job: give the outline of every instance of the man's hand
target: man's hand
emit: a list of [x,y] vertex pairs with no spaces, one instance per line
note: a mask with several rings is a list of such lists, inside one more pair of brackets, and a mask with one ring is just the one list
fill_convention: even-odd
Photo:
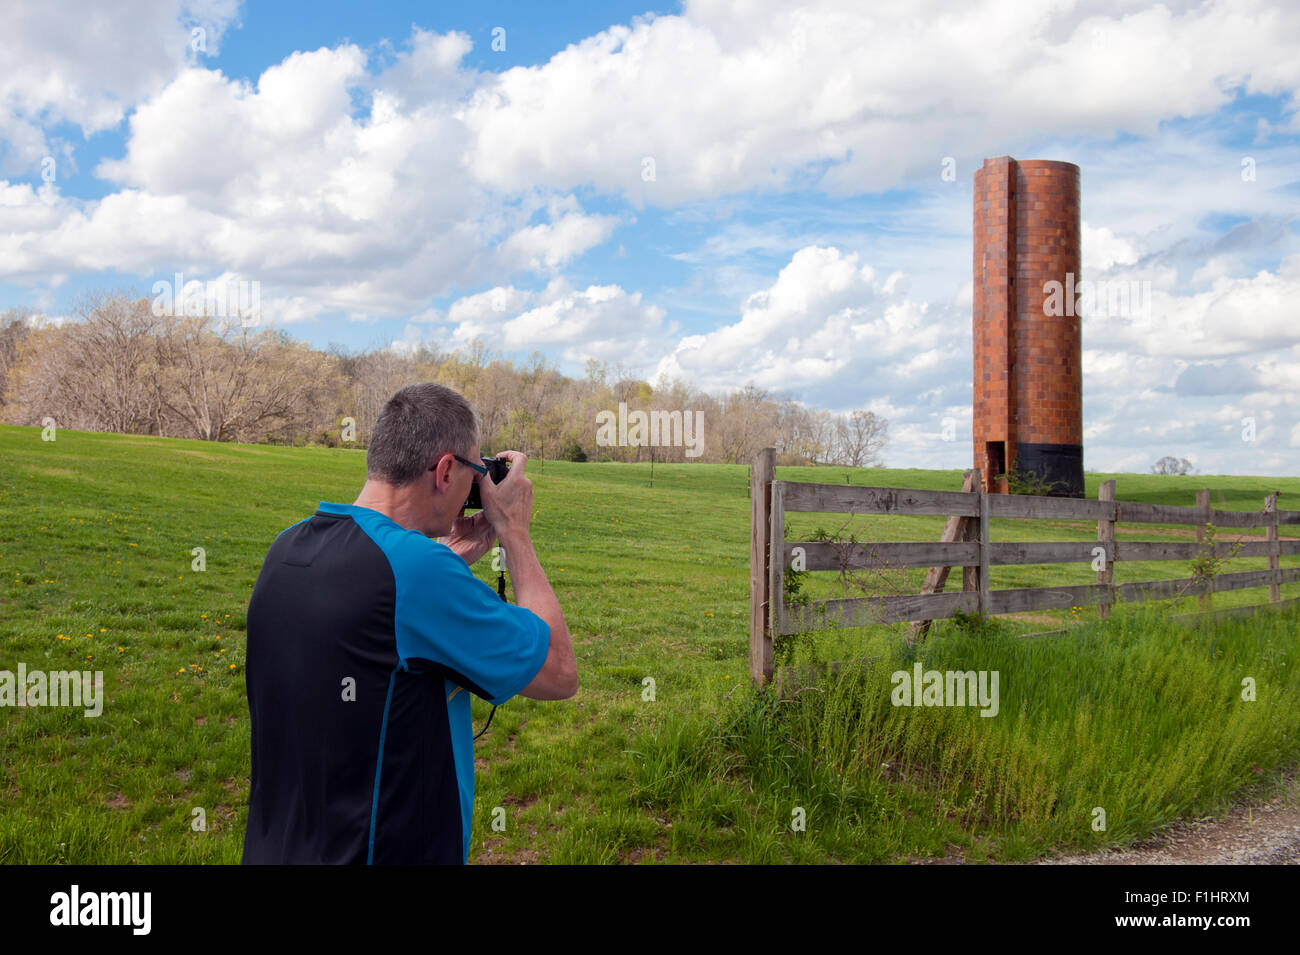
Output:
[[479,479],[479,493],[484,506],[482,514],[486,515],[496,534],[505,545],[509,546],[517,535],[528,539],[532,516],[533,494],[532,482],[525,476],[527,456],[519,451],[501,451],[497,456],[510,461],[510,468],[506,476],[498,486],[485,476]]
[[451,549],[471,566],[484,556],[494,545],[497,536],[484,511],[480,511],[471,516],[461,516],[455,519],[450,535],[437,539]]

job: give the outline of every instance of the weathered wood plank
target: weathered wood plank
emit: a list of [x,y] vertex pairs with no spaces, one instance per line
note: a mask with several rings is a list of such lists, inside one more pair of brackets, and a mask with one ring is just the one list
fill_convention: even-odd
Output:
[[769,539],[772,543],[769,549],[772,558],[769,562],[769,628],[773,635],[785,633],[783,629],[785,609],[784,574],[786,565],[780,560],[774,559],[782,555],[785,529],[784,508],[784,494],[785,482],[773,480],[770,490],[769,529]]
[[[978,566],[977,542],[929,542],[873,543],[853,545],[829,542],[786,542],[785,556],[788,564],[794,546],[805,547],[808,570],[839,570],[841,557],[847,560],[846,569],[929,567],[945,562],[947,566]],[[995,542],[990,545],[990,566],[1092,562],[1095,548],[1104,543],[1083,542]],[[1162,541],[1153,542],[1113,541],[1107,549],[1108,562],[1193,560],[1200,549],[1194,542]],[[1267,541],[1242,541],[1236,555],[1241,558],[1270,556],[1272,544]],[[1300,554],[1300,540],[1289,539],[1277,541],[1279,555]],[[1218,541],[1213,549],[1216,556],[1226,558],[1231,554],[1234,543]]]
[[1100,546],[1105,548],[1108,562],[1113,558],[1111,545],[1084,541],[1080,542],[998,542],[990,545],[990,564],[996,566],[1091,562],[1094,557],[1094,550]]
[[[813,602],[806,606],[788,608],[784,634],[837,627],[861,626],[921,619],[943,619],[960,611],[970,613],[978,610],[977,594],[965,591],[930,595],[906,595],[841,599]],[[1204,583],[1195,577],[1125,583],[1112,587],[1096,584],[999,590],[990,591],[986,613],[992,615],[1087,606],[1106,600],[1130,602],[1168,599],[1202,593]],[[1268,585],[1272,571],[1261,570],[1219,575],[1216,579],[1216,590],[1225,591]],[[1283,583],[1300,580],[1300,567],[1280,570]]]
[[[1208,523],[1210,519],[1211,507],[1211,493],[1209,489],[1202,489],[1196,495],[1196,509],[1204,516],[1198,519],[1196,530],[1196,539],[1199,546],[1203,547],[1209,533]],[[1215,589],[1215,580],[1209,580],[1205,587],[1201,588],[1199,598],[1200,605],[1203,610],[1208,610],[1210,606],[1211,596]]]
[[1226,574],[1221,574],[1215,577],[1215,591],[1233,590],[1268,585],[1275,579],[1280,583],[1287,583],[1300,580],[1300,568],[1287,568],[1276,572],[1270,569]]
[[796,548],[803,548],[806,571],[831,571],[865,569],[926,568],[978,565],[978,546],[972,542],[912,542],[866,543],[854,544],[822,541],[806,542],[791,542],[784,543],[784,559],[786,566],[790,566]]
[[998,590],[990,592],[990,608],[988,612],[992,615],[1050,609],[1066,609],[1076,606],[1088,606],[1108,597],[1107,588],[1101,585],[1092,584],[1064,587],[1051,587]]
[[[974,519],[963,516],[949,516],[940,541],[946,543],[963,543],[975,549],[975,560],[960,560],[953,564],[951,556],[942,557],[935,567],[931,565],[921,589],[922,594],[943,593],[950,571],[950,566],[963,566],[963,590],[972,590],[972,564],[978,563],[978,548],[972,540]],[[971,468],[964,473],[962,492],[977,492],[981,487],[981,468]],[[920,620],[913,623],[909,630],[908,640],[911,645],[927,636],[931,620]]]
[[[1223,527],[1265,527],[1265,518],[1262,512],[1242,512],[1167,505],[1153,505],[1120,501],[1117,505],[1117,520],[1130,523],[1176,524],[1203,524],[1207,521]],[[1198,492],[1198,500],[1203,492]]]
[[[1199,548],[1196,543],[1167,541],[1148,542],[1120,541],[1115,543],[1115,559],[1121,561],[1193,560],[1197,555]],[[1242,541],[1237,557],[1263,557],[1269,555],[1270,542],[1265,541]],[[1282,554],[1300,554],[1300,541],[1281,541],[1278,545]],[[1213,550],[1216,557],[1229,557],[1233,542],[1217,541]]]
[[979,613],[986,615],[990,613],[990,591],[991,587],[990,566],[990,545],[989,523],[991,514],[990,501],[1004,496],[999,494],[991,495],[985,491],[979,494],[978,532],[979,562],[978,575],[977,605]]
[[1280,602],[1280,575],[1276,573],[1280,568],[1279,558],[1280,548],[1277,519],[1278,515],[1277,508],[1278,492],[1273,492],[1266,497],[1265,506],[1265,513],[1268,518],[1265,547],[1268,551],[1268,569],[1273,572],[1273,579],[1270,583],[1270,600],[1274,603]]
[[814,601],[807,605],[787,607],[782,633],[795,633],[832,628],[850,627],[928,619],[945,619],[959,612],[974,613],[978,608],[976,593],[953,592],[928,595],[893,595],[877,597],[849,598]]
[[[940,541],[945,543],[971,543],[973,519],[963,516],[949,516]],[[949,557],[945,557],[935,566],[931,566],[921,589],[921,594],[943,593],[950,571]],[[925,637],[930,627],[931,620],[921,620],[913,622],[909,630],[908,640],[911,645]],[[963,476],[962,492],[975,492],[980,486],[980,468],[966,470]],[[972,589],[965,584],[969,581],[970,563],[962,560],[964,590]],[[978,560],[978,551],[976,547],[976,560]]]
[[[963,567],[963,579],[962,590],[968,592],[976,592],[979,588],[979,566],[977,565]],[[978,519],[966,518],[964,541],[978,544],[980,529]],[[975,469],[976,474],[979,474],[980,469]],[[977,482],[976,487],[980,486]]]
[[1249,528],[1266,526],[1267,518],[1261,511],[1251,511],[1247,512],[1219,510],[1215,509],[1210,511],[1210,522],[1217,527],[1226,527]]
[[1171,599],[1184,596],[1200,594],[1203,590],[1203,582],[1193,577],[1131,582],[1118,585],[1115,589],[1119,600],[1125,602]]
[[785,509],[792,512],[933,515],[944,516],[975,516],[978,511],[978,502],[974,493],[905,489],[895,488],[830,485],[799,482],[777,482],[784,486]]
[[990,516],[996,518],[1081,520],[1092,521],[1115,519],[1115,504],[1108,502],[1066,498],[1058,498],[1023,495],[991,494],[989,500],[991,509]]
[[[1114,544],[1114,531],[1115,523],[1113,519],[1100,519],[1098,523],[1097,537],[1099,545],[1105,549],[1105,559],[1101,569],[1097,571],[1096,584],[1109,588],[1113,584],[1113,563],[1117,559]],[[1113,505],[1115,496],[1116,482],[1112,479],[1102,483],[1099,488],[1099,501]],[[1100,601],[1099,614],[1103,619],[1109,617],[1111,608],[1108,589],[1104,598]]]
[[768,575],[771,485],[774,480],[775,451],[770,447],[759,451],[753,461],[751,472],[751,538],[750,561],[750,677],[763,686],[771,680],[774,666],[772,632],[768,624],[770,597]]

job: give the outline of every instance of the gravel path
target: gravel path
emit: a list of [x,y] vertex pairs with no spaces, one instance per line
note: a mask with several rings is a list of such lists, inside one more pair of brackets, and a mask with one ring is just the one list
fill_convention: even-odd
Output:
[[1234,865],[1259,864],[1300,864],[1300,779],[1292,775],[1283,794],[1267,802],[1235,806],[1221,821],[1208,817],[1188,823],[1179,823],[1145,843],[1125,849],[1041,859],[1037,864],[1052,865],[1211,864]]

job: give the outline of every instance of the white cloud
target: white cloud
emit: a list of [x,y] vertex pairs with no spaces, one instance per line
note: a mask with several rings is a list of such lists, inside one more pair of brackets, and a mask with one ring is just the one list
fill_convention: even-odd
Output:
[[449,308],[450,337],[455,344],[464,344],[478,337],[509,353],[544,348],[556,350],[564,361],[579,363],[591,358],[619,361],[635,367],[667,349],[674,326],[664,324],[665,311],[656,305],[643,303],[641,293],[629,293],[614,285],[575,289],[564,278],[557,278],[539,292],[500,287],[460,299]]
[[[969,449],[933,441],[939,420],[970,401],[970,178],[981,157],[1008,153],[1078,162],[1083,170],[1083,269],[1090,280],[1151,282],[1151,314],[1094,315],[1084,322],[1085,402],[1089,466],[1144,459],[1159,443],[1225,471],[1271,462],[1284,435],[1295,439],[1300,340],[1293,322],[1300,272],[1285,186],[1300,179],[1294,147],[1300,74],[1300,8],[1249,1],[1134,5],[1101,0],[1030,7],[1011,0],[947,8],[933,2],[867,11],[857,0],[788,3],[692,0],[679,16],[639,19],[577,42],[542,64],[493,74],[465,68],[469,36],[415,29],[399,51],[384,41],[371,53],[351,44],[290,53],[251,82],[222,75],[188,47],[190,25],[204,25],[211,53],[238,14],[232,1],[146,0],[125,16],[89,17],[86,4],[66,3],[12,10],[0,39],[0,161],[28,176],[42,155],[57,157],[60,178],[39,188],[0,180],[0,277],[47,292],[68,276],[113,271],[143,277],[238,275],[263,282],[263,310],[287,322],[340,312],[359,322],[393,314],[411,319],[405,342],[444,326],[456,342],[479,336],[508,349],[551,348],[568,361],[598,356],[646,364],[715,389],[757,382],[833,408],[886,407],[897,420],[899,445],[922,464],[964,464]],[[724,223],[674,259],[705,273],[740,315],[676,340],[660,294],[554,278],[632,217],[588,212],[576,197],[595,195],[675,208],[668,226]],[[59,188],[78,151],[51,131],[68,122],[90,136],[128,118],[126,148],[95,169],[115,190],[92,202],[65,197]],[[1257,181],[1241,179],[1241,150],[1222,122],[1192,129],[1171,119],[1210,116],[1242,92],[1281,97],[1281,119],[1251,122]],[[813,194],[868,196],[901,184],[913,190],[907,202],[872,206],[870,220]],[[1276,437],[1242,451],[1227,419],[1250,406]],[[453,289],[486,288],[439,313],[428,301]],[[515,288],[521,272],[553,280],[540,293]],[[943,156],[958,157],[959,181],[939,181]],[[1116,133],[1148,137],[1117,148]]]
[[[50,271],[113,269],[146,277],[158,267],[213,274],[232,269],[262,280],[271,300],[315,299],[315,308],[301,304],[286,311],[285,321],[336,310],[363,317],[417,312],[450,287],[501,278],[520,271],[554,271],[608,238],[619,219],[585,213],[574,197],[532,191],[508,205],[473,182],[461,161],[468,140],[451,98],[467,81],[456,69],[469,44],[459,33],[439,36],[416,30],[411,47],[385,72],[371,77],[366,56],[354,45],[294,54],[264,72],[255,86],[200,68],[186,68],[132,114],[126,155],[100,163],[97,172],[121,187],[101,200],[84,203],[0,182],[0,251],[0,275],[33,283]],[[351,94],[363,86],[372,94],[369,115],[355,117]]]
[[956,343],[943,337],[940,323],[931,319],[929,305],[905,299],[899,275],[880,281],[871,265],[860,264],[858,255],[833,248],[810,246],[796,252],[772,285],[747,297],[738,320],[705,334],[686,337],[659,364],[656,374],[706,381],[721,387],[738,387],[751,380],[762,387],[780,390],[825,389],[834,380],[861,381],[864,374],[872,373],[878,381],[896,383],[921,374],[955,358]]
[[0,41],[0,153],[0,174],[28,173],[44,156],[61,152],[57,139],[48,141],[45,129],[62,122],[77,125],[86,136],[115,127],[134,103],[161,89],[187,60],[202,56],[192,49],[191,29],[203,28],[207,55],[219,53],[221,37],[237,16],[238,3],[233,0],[140,0],[132,3],[128,16],[107,15],[103,4],[92,0],[70,0],[61,3],[7,4]]
[[[1300,9],[1252,3],[1181,3],[1116,14],[1111,4],[923,3],[865,8],[856,0],[827,0],[796,5],[773,4],[765,15],[750,4],[688,2],[682,15],[633,20],[572,45],[541,66],[517,67],[482,85],[465,113],[473,136],[473,167],[481,180],[510,191],[541,183],[565,190],[587,185],[626,196],[634,203],[672,204],[737,192],[783,188],[811,164],[830,163],[819,184],[834,194],[882,190],[934,169],[943,155],[996,155],[1032,131],[1036,138],[1087,135],[1107,139],[1122,131],[1150,135],[1168,118],[1212,113],[1230,100],[1237,85],[1255,93],[1295,95],[1300,83],[1293,52],[1300,40]],[[641,178],[646,156],[655,160],[655,180]]]

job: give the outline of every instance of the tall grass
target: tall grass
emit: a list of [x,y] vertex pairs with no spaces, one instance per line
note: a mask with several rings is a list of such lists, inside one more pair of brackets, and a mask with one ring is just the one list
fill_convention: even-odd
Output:
[[[714,721],[669,722],[638,741],[637,797],[647,805],[688,812],[708,799],[725,803],[718,790],[742,795],[730,821],[748,811],[791,860],[814,850],[858,862],[887,858],[896,852],[934,854],[951,842],[978,859],[997,844],[999,858],[1023,858],[1055,847],[1127,844],[1183,816],[1212,811],[1248,784],[1292,763],[1300,753],[1300,628],[1295,614],[1271,614],[1195,630],[1166,620],[1153,605],[1104,623],[1094,623],[1065,636],[1024,639],[978,617],[941,627],[919,648],[898,642],[783,701],[771,690],[741,689]],[[996,716],[981,716],[978,706],[894,706],[892,674],[920,663],[924,670],[998,671],[1000,704]],[[808,828],[801,834],[791,827],[797,806],[803,808]],[[1246,679],[1254,681],[1256,699],[1247,701]],[[771,859],[774,850],[765,848],[752,861]]]

